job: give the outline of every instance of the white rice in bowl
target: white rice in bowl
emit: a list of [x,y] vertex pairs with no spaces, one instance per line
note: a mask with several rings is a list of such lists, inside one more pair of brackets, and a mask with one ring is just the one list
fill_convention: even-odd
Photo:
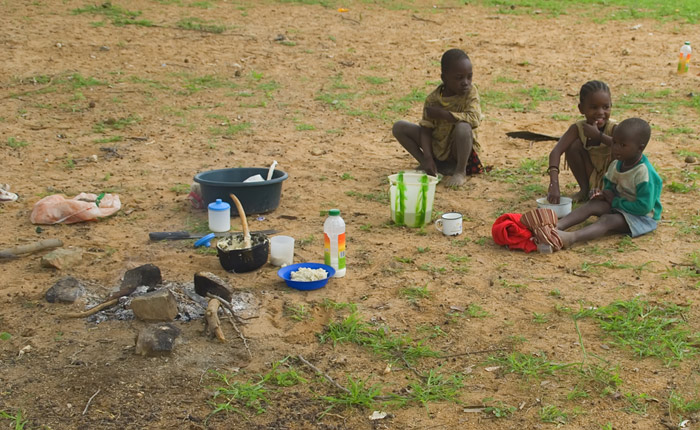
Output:
[[316,269],[312,269],[307,267],[302,267],[297,270],[290,273],[291,279],[292,281],[310,282],[317,281],[325,279],[328,277],[328,272],[321,268]]

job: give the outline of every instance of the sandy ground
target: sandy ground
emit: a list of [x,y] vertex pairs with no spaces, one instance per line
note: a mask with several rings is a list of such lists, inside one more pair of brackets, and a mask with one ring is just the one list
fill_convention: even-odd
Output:
[[[562,363],[582,362],[582,348],[571,316],[561,309],[604,305],[637,297],[652,303],[697,303],[696,279],[664,276],[674,263],[687,263],[698,246],[697,190],[685,194],[663,191],[664,218],[657,232],[629,243],[616,235],[551,256],[510,252],[492,243],[489,229],[498,214],[532,209],[535,196],[524,193],[519,167],[524,159],[543,160],[553,143],[508,139],[504,133],[520,129],[559,135],[575,120],[578,88],[590,78],[608,82],[615,102],[613,117],[641,116],[653,124],[654,134],[647,154],[667,182],[682,182],[697,167],[684,161],[683,151],[699,152],[697,111],[682,104],[698,86],[696,71],[682,78],[675,75],[676,50],[684,40],[700,40],[698,26],[642,20],[596,23],[592,17],[502,14],[477,5],[417,3],[406,9],[353,2],[346,13],[316,5],[264,2],[114,1],[155,26],[115,26],[107,16],[73,11],[90,5],[77,0],[1,2],[3,66],[0,72],[0,183],[9,183],[21,199],[0,205],[0,246],[4,248],[52,237],[85,251],[82,264],[62,271],[40,267],[40,253],[2,263],[0,330],[12,336],[0,342],[0,411],[24,410],[31,428],[204,428],[216,380],[206,371],[242,372],[233,379],[248,380],[286,356],[302,354],[343,384],[348,376],[383,385],[383,392],[402,393],[415,374],[400,361],[389,375],[382,373],[390,361],[356,345],[319,343],[317,334],[347,312],[322,307],[323,300],[357,303],[361,317],[425,342],[448,358],[423,358],[412,365],[421,372],[433,369],[465,377],[458,401],[385,408],[393,417],[369,422],[370,408],[337,408],[321,419],[317,418],[328,405],[317,396],[335,392],[301,365],[294,365],[312,383],[270,392],[266,414],[219,413],[208,421],[209,428],[399,428],[545,428],[538,411],[551,404],[569,413],[569,428],[597,429],[609,422],[619,429],[664,428],[671,391],[696,399],[700,368],[694,358],[667,367],[659,358],[641,358],[611,342],[591,318],[579,322],[586,351],[618,367],[623,384],[610,396],[591,389],[589,398],[568,400],[567,395],[580,381],[570,373],[528,378],[489,368],[487,356],[519,351]],[[269,264],[250,274],[225,273],[215,255],[194,251],[191,242],[148,242],[148,232],[194,229],[204,226],[207,213],[191,208],[186,196],[195,173],[216,168],[268,165],[274,158],[288,175],[279,209],[250,221],[253,229],[276,229],[297,238],[296,261],[321,261],[323,211],[338,206],[348,226],[348,275],[315,292],[288,290]],[[450,47],[464,48],[473,59],[475,81],[483,95],[486,118],[481,127],[482,161],[495,171],[473,178],[462,189],[437,188],[434,212],[457,210],[465,215],[464,234],[456,239],[445,238],[430,225],[421,231],[390,225],[386,176],[416,165],[391,137],[392,120],[419,118],[421,102],[402,101],[414,90],[425,95],[439,79],[439,55]],[[221,345],[204,336],[202,322],[179,323],[183,341],[168,358],[143,358],[133,353],[134,335],[146,324],[139,321],[110,321],[98,324],[58,317],[80,307],[45,303],[44,293],[57,280],[69,274],[87,282],[92,293],[106,297],[126,270],[148,262],[159,266],[166,280],[191,283],[195,271],[210,271],[260,298],[259,316],[242,327],[251,344],[252,360],[228,325],[229,342]],[[116,192],[124,205],[117,215],[97,222],[43,227],[41,233],[28,221],[33,205],[43,196],[60,192],[70,196],[83,192]],[[500,402],[520,407],[509,419],[462,411],[465,407]],[[228,27],[222,34],[180,29],[175,23],[193,17]],[[649,394],[645,414],[627,413],[626,393]],[[412,303],[400,294],[406,288],[426,286],[431,296]],[[555,95],[534,105],[521,91],[537,86]],[[472,305],[480,305],[489,317],[449,317]],[[696,305],[683,314],[691,333],[700,331]],[[303,304],[311,317],[295,322],[284,309]],[[547,183],[541,161],[538,172],[528,179],[538,191]],[[522,101],[526,109],[507,107],[510,101]],[[574,183],[570,172],[563,172],[562,183]],[[546,323],[536,323],[534,314],[546,314]]]

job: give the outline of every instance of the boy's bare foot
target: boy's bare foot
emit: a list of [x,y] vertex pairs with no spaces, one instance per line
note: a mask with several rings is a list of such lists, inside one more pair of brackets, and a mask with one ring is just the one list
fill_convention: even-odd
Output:
[[585,191],[581,190],[579,192],[571,196],[572,202],[576,202],[576,203],[580,202],[584,202],[589,200],[588,192],[583,192]]
[[451,176],[444,178],[443,182],[445,186],[453,186],[458,187],[463,185],[466,183],[467,179],[466,175],[458,173]]
[[574,235],[572,232],[568,232],[563,230],[557,229],[557,233],[558,233],[563,245],[563,248],[570,248],[571,246],[574,242]]

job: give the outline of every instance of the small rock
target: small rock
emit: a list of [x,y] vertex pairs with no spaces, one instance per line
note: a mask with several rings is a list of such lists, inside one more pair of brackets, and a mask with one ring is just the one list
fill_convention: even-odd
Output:
[[386,418],[388,414],[387,413],[382,411],[383,412],[377,411],[373,411],[372,416],[371,414],[368,418],[373,421],[376,420],[378,420]]
[[626,56],[630,55],[630,51],[626,48],[623,48],[622,52],[621,50],[621,55]]
[[43,256],[41,260],[41,266],[44,267],[54,268],[60,270],[69,268],[79,264],[82,260],[83,250],[79,248],[59,248]]
[[136,341],[135,352],[137,354],[150,357],[168,355],[172,352],[176,341],[181,332],[179,328],[169,323],[152,324],[145,328],[139,333]]
[[154,287],[162,282],[161,270],[156,266],[152,264],[146,264],[127,271],[124,275],[121,284],[121,288],[130,288],[140,286]]
[[170,290],[164,288],[140,296],[134,297],[131,302],[131,308],[136,318],[145,321],[172,321],[178,315],[178,306],[176,298]]
[[88,106],[92,109],[93,108],[95,108],[96,104],[94,101],[90,101]]
[[80,282],[80,281],[73,277],[64,277],[58,281],[52,286],[47,291],[45,295],[46,300],[51,303],[74,303],[79,298],[85,295],[85,288]]
[[222,279],[210,272],[199,272],[194,275],[194,284],[195,292],[201,296],[206,297],[208,293],[218,296],[230,302],[233,295],[233,289]]
[[101,51],[108,51],[110,50],[109,46],[102,46],[98,49]]
[[686,164],[687,163],[695,163],[696,161],[696,157],[688,155],[685,159]]
[[323,149],[316,147],[315,147],[310,150],[311,155],[318,156],[325,154],[325,152]]

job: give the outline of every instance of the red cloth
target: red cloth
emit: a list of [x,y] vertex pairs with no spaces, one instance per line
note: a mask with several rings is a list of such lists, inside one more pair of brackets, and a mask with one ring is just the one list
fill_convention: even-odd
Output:
[[507,213],[500,216],[494,223],[492,227],[492,236],[495,242],[500,245],[505,245],[510,249],[521,249],[528,253],[537,250],[537,245],[531,239],[533,235],[531,231],[523,224],[520,221],[522,214],[512,213]]

